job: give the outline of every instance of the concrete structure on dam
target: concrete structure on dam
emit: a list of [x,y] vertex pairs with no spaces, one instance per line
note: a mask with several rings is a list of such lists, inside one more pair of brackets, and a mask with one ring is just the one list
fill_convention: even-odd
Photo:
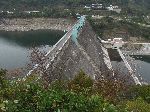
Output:
[[[32,70],[27,74],[27,76],[31,74],[35,71],[39,71],[46,79],[46,80],[50,82],[56,79],[70,79],[72,78],[79,73],[80,70],[82,70],[93,79],[105,78],[109,73],[109,77],[113,77],[114,76],[114,72],[112,68],[111,62],[106,48],[105,48],[101,42],[101,40],[95,33],[92,29],[89,23],[86,21],[85,16],[81,16],[81,17],[73,27],[61,38],[45,56],[46,60],[42,66],[45,68],[41,71],[40,67],[41,68],[40,64],[36,64]],[[134,80],[131,76],[128,80],[133,83],[135,81]]]
[[47,71],[49,72],[49,78],[50,80],[57,79],[61,77],[66,78],[64,77],[69,78],[69,79],[74,77],[74,75],[78,74],[80,70],[83,70],[86,74],[91,76],[93,79],[102,77],[102,73],[103,74],[107,72],[112,72],[112,68],[110,63],[109,58],[107,51],[102,45],[97,38],[96,34],[92,31],[92,29],[88,23],[86,23],[80,31],[78,35],[77,42],[77,44],[73,39],[72,41],[72,37],[67,40],[67,41],[61,49],[57,52],[57,56],[50,62],[46,62],[48,63]]
[[[103,77],[105,76],[101,75],[106,73],[111,72],[113,76],[112,68],[108,54],[107,49],[105,49],[95,33],[93,31],[91,27],[87,21],[86,22],[85,17],[81,18],[70,30],[70,31],[63,36],[53,47],[46,55],[47,59],[48,58],[45,64],[46,72],[47,76],[45,77],[51,81],[55,79],[64,78],[68,78],[68,79],[72,78],[77,74],[78,74],[80,70],[83,70],[86,74],[90,76],[94,79]],[[31,74],[34,70],[38,69],[39,64],[38,64],[34,66],[34,68],[27,75],[27,76]],[[74,30],[77,29],[77,31]]]

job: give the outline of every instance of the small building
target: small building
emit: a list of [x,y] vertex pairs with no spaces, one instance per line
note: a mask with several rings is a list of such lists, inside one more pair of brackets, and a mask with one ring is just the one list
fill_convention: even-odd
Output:
[[81,16],[79,13],[76,13],[76,16],[79,20]]
[[0,11],[0,13],[10,14],[14,14],[14,12],[10,11]]
[[111,4],[109,7],[106,8],[110,11],[113,11],[113,8]]
[[91,7],[93,10],[102,10],[106,8],[102,5],[104,4],[92,4]]
[[104,17],[105,16],[96,15],[92,15],[92,18],[96,19],[100,19]]
[[117,8],[119,9],[114,9],[112,10],[118,13],[122,12],[121,11],[121,9]]
[[107,41],[103,40],[101,40],[101,41],[106,48],[110,48],[115,49],[121,48],[124,44],[125,42],[121,39],[123,38],[114,38],[113,40],[109,39]]
[[121,8],[120,10],[119,6],[115,5],[116,6],[111,5],[107,7],[106,6],[107,10],[112,11],[116,11],[114,12],[120,13],[121,12]]
[[114,38],[112,42],[110,43],[113,45],[112,48],[115,49],[122,47],[122,46],[124,43],[122,39],[123,38]]
[[9,11],[6,12],[9,14],[13,14],[15,12]]
[[89,6],[84,6],[85,9],[91,9],[91,7]]
[[39,13],[41,11],[24,11],[24,12],[29,14],[32,13]]

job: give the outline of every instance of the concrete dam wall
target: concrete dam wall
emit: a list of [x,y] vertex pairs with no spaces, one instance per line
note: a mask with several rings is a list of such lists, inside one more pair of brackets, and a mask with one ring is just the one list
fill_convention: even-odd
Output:
[[65,78],[69,79],[73,78],[76,74],[78,74],[80,70],[83,70],[86,74],[90,76],[94,79],[98,78],[103,77],[102,74],[104,74],[107,72],[111,72],[111,66],[108,55],[107,51],[97,37],[97,36],[92,29],[88,22],[86,22],[82,29],[80,31],[77,38],[78,44],[75,43],[72,39],[73,38],[68,38],[67,42],[66,42],[62,48],[63,49],[58,50],[57,55],[52,61],[47,62],[49,66],[47,67],[47,71],[49,75],[46,77],[50,80],[58,79],[61,78]]

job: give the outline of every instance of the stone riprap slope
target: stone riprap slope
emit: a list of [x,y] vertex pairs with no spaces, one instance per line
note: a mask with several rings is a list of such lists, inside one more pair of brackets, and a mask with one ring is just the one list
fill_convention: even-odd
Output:
[[86,23],[86,25],[84,29],[83,29],[81,34],[80,35],[78,39],[78,41],[81,46],[83,46],[84,49],[87,53],[92,59],[96,65],[100,70],[101,71],[105,72],[105,70],[106,72],[108,68],[105,62],[104,61],[105,53],[102,48],[103,48],[103,46],[99,39],[98,39],[96,34],[95,33],[92,29],[90,25],[88,24],[90,23]]
[[9,31],[26,31],[35,30],[44,29],[59,30],[63,31],[66,30],[68,31],[72,26],[74,23],[74,21],[72,20],[60,18],[59,19],[47,18],[31,18],[25,19],[19,18],[16,18],[12,19],[6,19],[0,20],[3,22],[0,22],[0,30]]
[[83,71],[94,79],[94,78],[101,77],[101,75],[107,72],[109,72],[111,71],[107,65],[104,60],[105,54],[103,50],[102,49],[102,45],[99,41],[96,35],[92,30],[92,29],[88,23],[86,23],[86,24],[80,32],[78,38],[78,43],[80,44],[76,44],[72,41],[71,37],[66,43],[56,57],[50,64],[49,68],[47,69],[49,73],[49,80],[52,80],[60,78],[73,78],[80,70],[84,70]]

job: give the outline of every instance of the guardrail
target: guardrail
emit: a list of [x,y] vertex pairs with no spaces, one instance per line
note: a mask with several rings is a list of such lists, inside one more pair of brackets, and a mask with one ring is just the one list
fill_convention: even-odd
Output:
[[[85,21],[85,16],[81,16],[81,17],[76,23],[63,37],[53,46],[51,50],[47,52],[44,58],[46,57],[50,57],[46,65],[46,69],[47,69],[52,61],[54,61],[54,59],[57,55],[62,49],[63,47],[71,37],[72,35],[72,38],[73,42],[75,38],[76,40],[78,31],[76,30],[78,30],[84,25]],[[29,71],[27,75],[26,76],[26,77],[32,74],[33,71],[38,68],[39,64],[35,64],[37,65],[34,65],[33,69]]]

